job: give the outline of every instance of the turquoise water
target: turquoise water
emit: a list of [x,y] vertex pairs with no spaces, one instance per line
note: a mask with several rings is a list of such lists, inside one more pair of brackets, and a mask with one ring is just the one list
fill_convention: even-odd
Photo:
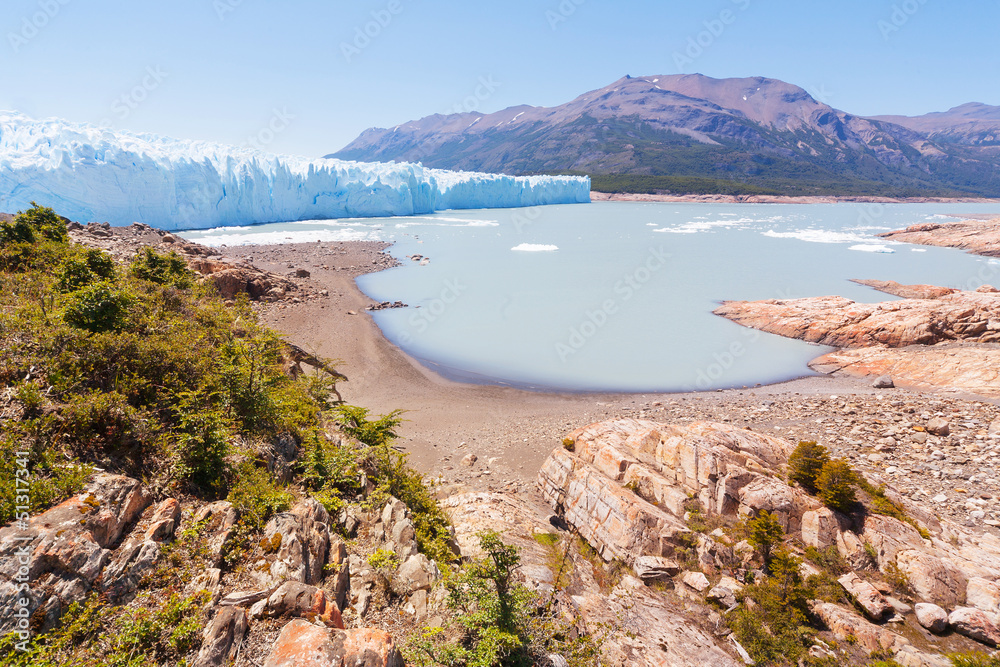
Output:
[[[188,232],[184,237],[210,245],[370,239],[396,242],[390,251],[404,266],[359,278],[359,287],[376,301],[404,301],[411,307],[372,313],[388,339],[442,375],[461,380],[574,391],[683,391],[735,387],[780,381],[811,374],[806,364],[826,348],[745,329],[711,314],[722,300],[789,298],[836,294],[867,303],[893,298],[847,281],[851,278],[870,278],[974,289],[985,283],[1000,284],[1000,262],[956,250],[887,243],[875,234],[921,222],[949,220],[945,215],[1000,214],[1000,204],[835,204],[787,205],[596,203],[523,209],[447,212],[423,217],[302,222]],[[407,259],[416,253],[430,259],[425,262]]]

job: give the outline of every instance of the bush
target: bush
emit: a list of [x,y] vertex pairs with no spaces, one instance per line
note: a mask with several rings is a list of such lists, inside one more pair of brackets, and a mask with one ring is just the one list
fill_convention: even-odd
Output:
[[817,480],[818,495],[827,507],[845,513],[850,513],[857,501],[855,487],[857,476],[845,459],[834,459],[824,465]]
[[737,596],[742,604],[727,615],[727,622],[737,638],[757,664],[768,665],[794,664],[805,655],[807,649],[816,633],[808,624],[808,603],[810,591],[804,586],[799,573],[800,560],[784,550],[777,550],[772,557],[771,575],[763,581],[745,587]]
[[749,521],[747,525],[749,535],[747,539],[750,545],[754,547],[763,562],[765,571],[770,571],[772,555],[775,549],[781,545],[784,535],[784,530],[776,518],[766,510],[762,510],[757,517]]
[[101,280],[114,281],[116,273],[113,260],[107,254],[95,249],[87,249],[81,253],[73,255],[67,258],[60,268],[57,277],[57,288],[63,292],[71,292]]
[[64,243],[68,240],[65,222],[50,207],[42,207],[31,201],[32,207],[26,211],[19,211],[11,222],[0,223],[0,245],[5,246],[9,244],[24,243],[35,243],[43,240]]
[[182,392],[178,397],[178,403],[176,407],[177,433],[175,469],[178,479],[190,481],[205,489],[216,490],[224,487],[227,469],[226,460],[229,450],[230,427],[221,409],[213,406],[212,398],[201,392]]
[[348,405],[339,405],[334,410],[334,419],[343,432],[370,447],[375,447],[387,445],[394,441],[398,436],[395,430],[402,422],[402,411],[396,410],[381,416],[376,420],[368,420],[369,409]]
[[970,652],[966,653],[958,653],[947,655],[955,667],[1000,667],[1000,657],[994,657],[982,652]]
[[116,288],[108,281],[98,281],[68,295],[64,311],[63,318],[69,326],[95,333],[122,330],[128,322],[128,312],[135,300],[133,296],[123,289]]
[[227,543],[225,557],[227,564],[235,563],[246,551],[252,537],[262,532],[272,515],[289,510],[293,498],[291,494],[277,484],[265,469],[256,467],[249,461],[243,461],[234,473],[234,479],[227,499],[232,503],[239,516],[231,542]]
[[813,441],[801,441],[789,457],[788,462],[790,480],[800,485],[811,494],[815,494],[818,490],[817,481],[823,467],[830,459],[827,448]]
[[188,268],[183,258],[173,251],[166,255],[162,254],[147,246],[142,251],[133,261],[129,269],[131,274],[138,278],[161,285],[170,285],[180,288],[189,288],[194,282],[194,275]]

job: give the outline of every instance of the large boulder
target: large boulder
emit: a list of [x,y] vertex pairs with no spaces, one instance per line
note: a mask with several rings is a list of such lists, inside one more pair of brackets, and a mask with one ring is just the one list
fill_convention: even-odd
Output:
[[913,590],[922,600],[929,601],[944,607],[952,607],[963,601],[967,586],[967,576],[955,565],[939,557],[922,551],[911,550],[897,552],[896,559],[899,569],[906,575]]
[[334,600],[328,597],[325,591],[314,586],[292,581],[286,581],[273,592],[267,599],[265,609],[269,615],[278,617],[287,616],[298,617],[321,621],[331,627],[344,629],[343,620]]
[[403,659],[391,635],[382,631],[364,628],[347,631],[343,630],[320,628],[304,620],[296,619],[284,626],[264,663],[264,667],[404,667]]
[[979,609],[964,607],[953,610],[948,619],[949,623],[955,631],[970,638],[993,647],[1000,645],[1000,630],[993,619],[985,612]]
[[973,577],[969,579],[966,591],[966,601],[968,605],[995,614],[1000,612],[1000,586],[995,581],[991,581],[980,577]]
[[914,607],[914,611],[918,622],[921,626],[937,634],[943,633],[948,627],[948,614],[944,609],[937,605],[930,603],[917,603]]
[[838,580],[845,590],[864,611],[869,618],[876,621],[880,621],[887,615],[894,613],[894,608],[878,590],[870,583],[863,580],[856,573],[852,572],[842,576]]

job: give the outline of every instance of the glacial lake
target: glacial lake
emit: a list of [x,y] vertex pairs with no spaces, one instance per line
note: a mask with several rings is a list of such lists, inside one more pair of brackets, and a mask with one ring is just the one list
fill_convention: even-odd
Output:
[[855,277],[973,289],[987,283],[1000,285],[1000,261],[955,250],[885,242],[876,234],[922,222],[951,220],[978,214],[1000,215],[998,204],[700,204],[604,202],[535,208],[449,211],[425,216],[300,222],[183,232],[185,238],[210,245],[377,240],[395,242],[390,251],[404,265],[358,278],[360,288],[375,301],[404,301],[410,307],[371,313],[388,339],[437,373],[461,381],[510,385],[543,390],[645,392],[707,390],[777,382],[812,374],[806,363],[828,349],[746,329],[712,314],[720,301],[800,298],[836,294],[862,302],[892,301],[892,297],[848,281]]

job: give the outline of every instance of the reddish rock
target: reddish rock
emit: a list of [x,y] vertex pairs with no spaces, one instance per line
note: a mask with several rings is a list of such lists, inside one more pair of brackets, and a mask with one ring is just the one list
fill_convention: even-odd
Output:
[[912,588],[919,598],[946,607],[951,607],[961,602],[964,598],[967,586],[967,577],[960,569],[951,563],[937,556],[917,550],[907,550],[898,552],[896,559],[899,569],[906,574]]
[[834,296],[750,302],[727,302],[713,312],[742,325],[788,337],[840,348],[859,348],[880,345],[896,348],[912,345],[929,345],[944,341],[963,340],[984,343],[1000,342],[1000,295],[957,291],[934,299],[910,299],[872,304],[858,303],[842,297]]
[[857,574],[852,572],[842,576],[838,580],[847,592],[865,612],[870,619],[880,622],[885,616],[894,612],[892,605],[885,598],[872,584],[861,579]]
[[929,285],[903,285],[895,281],[863,280],[858,279],[851,282],[867,286],[882,292],[909,299],[934,299],[951,294],[959,290]]
[[191,667],[221,667],[236,657],[237,649],[248,629],[248,623],[246,612],[240,607],[220,607],[204,630],[202,645]]
[[938,224],[934,223],[925,223],[911,226],[905,229],[881,234],[881,237],[907,243],[964,249],[972,253],[987,256],[1000,257],[1000,218],[990,220],[971,220],[960,222]]
[[822,373],[842,373],[857,377],[891,375],[897,386],[921,390],[928,389],[944,389],[972,393],[991,398],[1000,398],[1000,349],[995,345],[982,345],[970,343],[942,343],[932,346],[914,346],[903,348],[891,348],[875,347],[836,351],[818,358],[809,364],[812,369]]
[[347,631],[321,628],[298,618],[285,625],[264,663],[264,667],[404,667],[403,659],[390,634],[381,631],[365,628]]
[[271,616],[293,616],[305,618],[311,620],[318,619],[333,627],[344,629],[343,620],[334,600],[327,597],[325,591],[316,587],[297,582],[287,581],[276,589],[267,599],[266,610]]
[[979,609],[962,607],[954,610],[949,616],[948,621],[956,632],[993,647],[1000,645],[1000,630],[988,614]]
[[150,525],[146,532],[145,536],[146,540],[159,541],[172,538],[180,519],[181,509],[179,502],[176,499],[170,498],[160,503],[156,508],[150,521]]

